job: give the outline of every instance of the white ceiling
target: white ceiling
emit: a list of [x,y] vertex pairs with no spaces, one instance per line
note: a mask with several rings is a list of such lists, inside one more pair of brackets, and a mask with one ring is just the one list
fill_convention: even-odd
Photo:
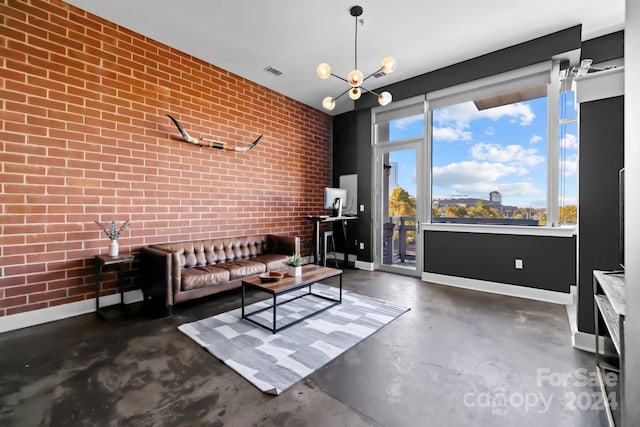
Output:
[[[367,75],[377,70],[383,57],[390,55],[397,59],[398,66],[395,72],[379,79],[371,78],[365,86],[373,89],[582,23],[582,39],[586,40],[624,28],[624,0],[457,0],[439,1],[395,0],[189,0],[180,2],[173,0],[64,0],[69,3],[136,32],[142,34],[318,109],[324,96],[336,96],[346,89],[346,83],[332,77],[323,81],[316,76],[316,66],[323,61],[329,63],[335,73],[346,78],[354,63],[354,18],[348,13],[352,5],[362,5],[364,23],[358,30],[358,67]],[[353,109],[353,102],[343,95],[331,113],[335,115]],[[263,70],[270,65],[284,74],[277,77]]]

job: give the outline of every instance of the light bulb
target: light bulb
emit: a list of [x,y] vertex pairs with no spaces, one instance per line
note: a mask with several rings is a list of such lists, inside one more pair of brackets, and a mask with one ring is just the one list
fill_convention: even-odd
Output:
[[324,79],[328,78],[331,74],[331,68],[329,64],[325,63],[321,63],[317,68],[317,74],[319,78]]
[[385,91],[378,96],[378,98],[379,104],[383,106],[388,105],[392,100],[392,96],[389,92]]
[[348,83],[353,87],[359,87],[362,83],[364,77],[362,72],[356,69],[356,70],[351,71],[348,76]]
[[382,71],[386,74],[388,74],[394,71],[397,65],[395,58],[388,56],[383,59],[381,65]]
[[322,105],[325,109],[330,111],[334,109],[335,105],[335,102],[332,97],[328,96],[330,97],[325,97],[322,102]]
[[353,100],[356,100],[360,98],[361,96],[361,89],[358,87],[354,87],[350,89],[348,93],[349,97]]

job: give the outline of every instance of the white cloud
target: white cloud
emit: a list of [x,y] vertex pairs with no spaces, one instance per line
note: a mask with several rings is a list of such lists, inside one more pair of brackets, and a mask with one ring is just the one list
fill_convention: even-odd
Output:
[[504,146],[496,144],[483,143],[479,143],[471,146],[471,153],[472,157],[481,160],[504,163],[510,163],[527,166],[533,166],[545,162],[545,157],[538,154],[538,149],[526,149],[519,145],[510,145]]
[[495,135],[495,129],[493,127],[489,127],[485,130],[485,134],[489,136],[491,136]]
[[471,140],[472,132],[466,131],[462,128],[444,127],[433,127],[433,140],[458,141],[466,141]]
[[498,184],[498,191],[500,191],[502,195],[507,197],[512,196],[525,196],[533,194],[539,194],[544,192],[533,184],[533,183],[525,181],[521,182]]
[[577,156],[574,155],[563,161],[560,161],[560,170],[563,176],[567,177],[576,174],[578,167]]
[[[472,132],[468,131],[471,121],[486,118],[496,121],[504,117],[512,117],[511,122],[526,126],[531,124],[536,117],[529,105],[520,103],[511,104],[483,110],[478,110],[472,101],[442,108],[434,111],[433,122],[433,136],[434,140],[458,141],[467,141],[472,139]],[[495,129],[489,126],[484,133],[491,136],[495,134]],[[411,120],[414,118],[410,118],[406,120]]]
[[572,134],[566,134],[564,138],[561,139],[561,147],[567,149],[574,149],[574,150],[578,148],[578,139],[576,135]]
[[569,196],[562,198],[560,201],[560,205],[562,206],[577,205],[577,198],[575,197],[570,197]]
[[445,166],[439,167],[434,167],[432,172],[434,184],[438,186],[445,187],[457,188],[480,182],[494,182],[500,178],[510,174],[517,173],[518,169],[515,167],[485,162],[467,161],[456,163],[451,163]]
[[440,109],[434,112],[434,122],[438,122],[443,124],[456,123],[457,127],[467,128],[471,121],[476,119],[487,118],[496,121],[504,117],[511,117],[517,122],[524,126],[531,124],[536,117],[529,105],[521,103],[510,104],[483,110],[478,110],[472,101],[467,102]]
[[452,193],[463,194],[473,197],[487,198],[490,191],[498,191],[505,197],[524,196],[545,193],[531,182],[525,181],[502,183],[497,181],[509,175],[522,175],[526,170],[512,166],[496,163],[469,161],[464,161],[433,168],[433,176],[434,186],[450,189]]
[[536,144],[543,140],[543,138],[542,137],[538,135],[535,135],[531,137],[529,141],[530,144]]
[[393,121],[394,125],[401,129],[405,129],[409,127],[411,125],[415,123],[420,122],[424,120],[424,117],[421,113],[420,115],[409,117],[398,119]]

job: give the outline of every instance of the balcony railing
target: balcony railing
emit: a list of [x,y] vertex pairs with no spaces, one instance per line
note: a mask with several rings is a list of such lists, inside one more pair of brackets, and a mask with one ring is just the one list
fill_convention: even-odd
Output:
[[416,235],[416,220],[415,216],[411,217],[405,216],[395,216],[389,218],[389,222],[384,224],[383,239],[383,264],[390,265],[397,264],[414,265],[416,257],[416,247],[415,243]]

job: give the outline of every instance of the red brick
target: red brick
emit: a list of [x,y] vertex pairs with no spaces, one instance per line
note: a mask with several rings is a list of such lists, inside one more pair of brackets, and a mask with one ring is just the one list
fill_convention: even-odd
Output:
[[26,304],[27,302],[27,297],[23,295],[24,296],[10,297],[6,297],[2,299],[0,299],[0,307],[3,308],[21,306]]
[[17,307],[13,308],[9,308],[5,310],[6,316],[10,315],[17,314],[29,311],[45,308],[47,307],[47,302],[40,302],[38,303],[30,304]]
[[[301,200],[298,188],[319,192],[331,181],[331,117],[206,63],[75,8],[56,2],[37,2],[38,8],[20,2],[20,11],[12,8],[8,18],[27,31],[13,34],[0,46],[0,55],[9,65],[0,94],[5,109],[0,111],[0,149],[6,156],[2,163],[3,184],[10,191],[0,194],[0,243],[0,302],[23,295],[10,296],[3,290],[24,287],[26,300],[11,302],[7,308],[0,305],[0,316],[93,297],[93,255],[106,251],[106,242],[92,220],[132,218],[134,226],[122,240],[122,249],[138,251],[141,245],[178,239],[231,236],[249,231],[283,233],[303,236],[305,250],[309,251],[310,224],[295,219],[311,211],[321,212],[322,195]],[[226,142],[249,141],[261,132],[266,138],[256,151],[240,154],[203,148],[170,139],[176,132],[166,113],[175,114],[195,136],[210,136]],[[116,286],[115,275],[110,274],[104,286],[110,290]],[[273,201],[289,205],[288,211],[273,205]],[[27,287],[47,283],[46,290]],[[135,283],[140,271],[131,272]]]

